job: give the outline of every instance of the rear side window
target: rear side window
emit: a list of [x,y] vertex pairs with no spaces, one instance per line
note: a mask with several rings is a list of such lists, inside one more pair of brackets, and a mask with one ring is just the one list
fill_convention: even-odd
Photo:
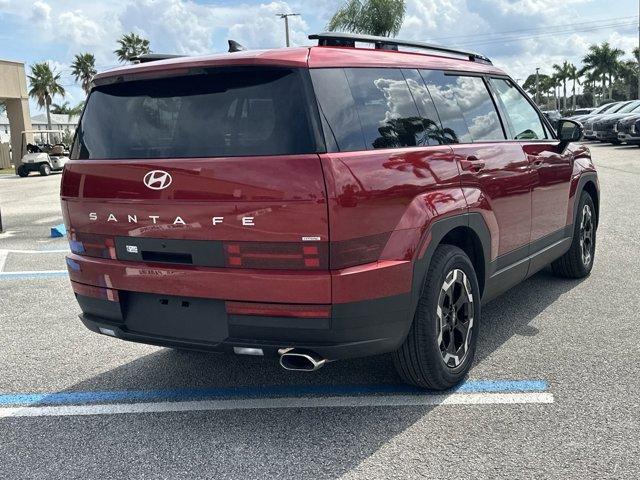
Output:
[[545,139],[546,135],[539,116],[537,112],[529,102],[511,82],[503,79],[492,78],[490,81],[499,99],[503,104],[513,131],[513,139],[520,140],[526,140]]
[[349,68],[345,71],[355,103],[367,148],[388,148],[417,146],[423,142],[422,137],[419,133],[420,127],[420,121],[417,109],[401,70],[390,69]]
[[436,145],[452,143],[452,138],[444,133],[431,95],[426,87],[418,70],[407,69],[402,71],[414,100],[418,109],[424,134],[429,145]]
[[455,77],[447,76],[441,71],[421,70],[420,73],[434,103],[440,118],[442,124],[443,132],[448,143],[470,143],[472,140],[460,107],[456,99],[454,91],[455,87]]
[[97,87],[91,93],[81,120],[72,153],[74,159],[121,159],[207,157],[296,154],[316,152],[316,148],[300,71],[295,70],[254,68],[241,70],[215,69],[198,75],[116,83]]
[[[482,78],[471,76],[446,75],[442,72],[427,71],[421,70],[422,75],[432,95],[445,129],[449,128],[459,143],[501,140],[506,138],[495,106],[487,88]],[[466,131],[462,126],[463,122],[466,127]]]

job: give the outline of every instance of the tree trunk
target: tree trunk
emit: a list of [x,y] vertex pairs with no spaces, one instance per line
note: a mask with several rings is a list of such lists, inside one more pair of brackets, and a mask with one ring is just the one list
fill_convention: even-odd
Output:
[[563,112],[566,112],[567,102],[567,89],[566,80],[563,80]]
[[52,128],[51,118],[50,107],[50,102],[46,97],[45,100],[45,105],[46,109],[47,119],[48,130],[51,130]]
[[575,111],[576,109],[576,81],[574,77],[573,81],[572,92],[572,111]]
[[612,100],[613,90],[613,76],[610,72],[609,74],[609,100]]

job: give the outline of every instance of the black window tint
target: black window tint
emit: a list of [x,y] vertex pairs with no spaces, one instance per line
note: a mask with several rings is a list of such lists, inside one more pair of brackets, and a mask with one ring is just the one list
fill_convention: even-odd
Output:
[[356,106],[367,148],[391,148],[415,146],[429,144],[422,133],[423,129],[417,109],[405,80],[400,70],[392,69],[350,68],[345,70]]
[[352,94],[343,69],[336,68],[328,69],[314,69],[310,70],[314,89],[321,111],[324,117],[323,128],[328,147],[335,142],[340,151],[350,151],[365,150],[364,141]]
[[442,71],[420,70],[420,73],[426,85],[437,110],[442,126],[444,136],[448,143],[470,143],[472,140],[466,123],[459,105],[454,94],[456,77],[449,76],[445,76]]
[[498,97],[503,104],[514,132],[513,139],[524,140],[544,139],[546,135],[538,114],[534,108],[529,102],[511,82],[503,79],[498,79],[492,78],[491,83]]
[[425,138],[424,144],[435,145],[450,143],[450,139],[444,134],[433,100],[423,81],[418,70],[408,69],[402,71],[410,91],[416,104]]
[[116,83],[95,88],[89,97],[78,131],[73,151],[74,159],[164,158],[290,154],[315,152],[316,148],[307,109],[308,101],[304,93],[300,74],[297,70],[252,68],[239,70],[217,69],[201,75]]

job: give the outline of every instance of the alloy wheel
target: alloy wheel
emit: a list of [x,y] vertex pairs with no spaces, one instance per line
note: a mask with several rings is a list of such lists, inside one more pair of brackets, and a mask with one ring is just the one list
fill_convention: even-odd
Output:
[[443,361],[449,367],[454,368],[463,363],[467,356],[469,349],[469,343],[472,333],[474,317],[474,310],[472,289],[467,275],[460,269],[454,269],[448,273],[442,285],[437,306],[438,328],[438,334],[437,341]]
[[592,255],[594,243],[594,228],[592,211],[590,205],[585,204],[582,213],[580,227],[580,242],[582,261],[585,267],[589,266],[592,260]]

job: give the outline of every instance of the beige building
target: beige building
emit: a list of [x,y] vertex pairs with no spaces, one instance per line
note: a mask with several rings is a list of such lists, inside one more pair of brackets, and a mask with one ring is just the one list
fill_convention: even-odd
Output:
[[10,139],[15,165],[19,164],[18,158],[20,154],[21,144],[21,132],[27,130],[31,130],[31,125],[29,109],[27,85],[24,64],[19,62],[0,60],[0,101],[6,105],[6,113],[10,126]]

